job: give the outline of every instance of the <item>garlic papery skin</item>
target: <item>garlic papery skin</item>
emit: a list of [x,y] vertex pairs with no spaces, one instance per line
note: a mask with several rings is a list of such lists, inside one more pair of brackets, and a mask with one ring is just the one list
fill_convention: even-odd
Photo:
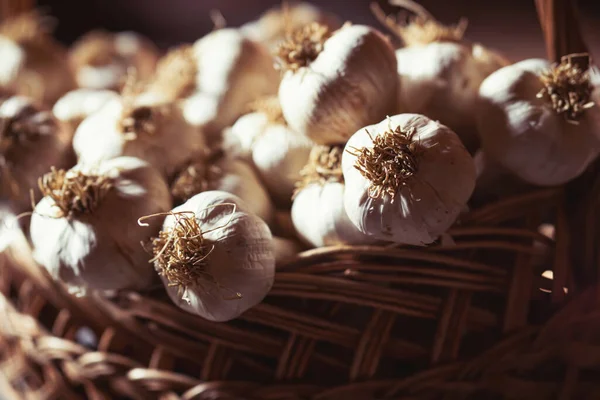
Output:
[[482,84],[480,90],[480,105],[478,111],[478,126],[482,139],[482,148],[488,156],[525,181],[535,185],[560,185],[580,175],[597,156],[599,147],[600,118],[599,97],[594,91],[586,72],[571,64],[571,58],[566,58],[558,65],[552,66],[549,62],[541,59],[526,60],[504,68],[489,76]]
[[147,163],[137,158],[122,157],[107,161],[93,168],[79,165],[68,171],[54,169],[40,180],[40,186],[44,196],[36,206],[31,218],[30,231],[35,260],[47,270],[54,279],[63,283],[72,293],[84,295],[90,290],[143,289],[151,283],[155,272],[148,264],[149,256],[140,243],[157,234],[162,224],[160,218],[149,221],[150,229],[138,226],[137,219],[145,215],[165,212],[171,209],[171,201],[167,185],[158,172]]
[[15,17],[4,20],[0,26],[0,80],[0,88],[22,96],[29,97],[42,104],[52,104],[65,93],[76,86],[68,62],[66,49],[52,38],[50,34],[51,29],[42,16],[35,12],[19,14]]
[[176,202],[183,203],[198,193],[215,190],[227,192],[239,197],[244,201],[248,210],[268,223],[273,220],[274,207],[268,194],[251,166],[240,160],[224,158],[214,162],[201,161],[193,163],[178,174],[171,187],[171,192]]
[[274,280],[275,264],[272,237],[268,227],[260,218],[248,212],[242,200],[235,196],[221,191],[209,191],[198,194],[171,212],[165,219],[161,233],[152,243],[155,267],[159,274],[172,301],[184,310],[209,320],[221,322],[235,319],[250,308],[261,302],[270,290]]
[[31,209],[30,189],[34,189],[34,196],[39,195],[36,190],[38,178],[48,171],[53,166],[60,168],[67,167],[70,161],[71,133],[68,129],[53,117],[51,112],[39,105],[31,99],[21,96],[14,96],[6,98],[0,98],[0,202],[14,213],[18,214]]
[[388,39],[375,29],[361,25],[351,25],[347,24],[330,35],[326,27],[313,23],[296,32],[280,46],[279,52],[282,68],[286,70],[279,88],[279,98],[285,119],[292,130],[306,136],[316,143],[325,145],[343,143],[357,130],[364,126],[378,121],[395,112],[396,108],[398,84],[397,63],[393,48]]
[[403,244],[420,245],[432,243],[452,225],[465,206],[474,189],[476,177],[474,162],[456,134],[447,127],[424,116],[415,114],[399,114],[377,124],[361,129],[352,136],[346,145],[342,160],[342,168],[346,186],[344,196],[345,209],[349,218],[360,231],[374,238]]
[[302,171],[303,178],[294,197],[291,213],[292,221],[299,237],[305,242],[315,247],[330,246],[344,244],[367,244],[374,241],[357,229],[347,216],[344,206],[344,193],[345,187],[341,170],[342,146],[316,146],[311,153],[310,161]]
[[78,86],[82,88],[118,90],[124,83],[129,68],[134,68],[140,80],[148,80],[154,72],[158,57],[158,51],[152,42],[146,38],[134,32],[127,32],[111,33],[98,30],[87,33],[81,37],[73,46],[70,52],[70,58]]
[[340,22],[338,18],[332,14],[326,13],[310,3],[304,2],[300,2],[279,7],[274,7],[264,13],[257,20],[246,23],[239,28],[240,32],[250,39],[259,42],[268,47],[272,51],[276,50],[278,45],[285,40],[286,33],[294,31],[314,22],[327,26],[330,30],[334,30],[340,27]]
[[73,145],[80,163],[93,164],[109,159],[122,156],[131,156],[140,158],[149,162],[169,179],[179,170],[193,160],[203,157],[206,151],[206,147],[202,133],[186,122],[179,107],[173,103],[161,103],[144,101],[140,98],[122,96],[117,99],[109,101],[102,108],[85,119],[76,130],[73,141]]
[[61,121],[69,124],[75,128],[87,117],[99,110],[107,103],[112,100],[118,99],[119,95],[115,92],[110,90],[105,90],[87,89],[86,88],[73,90],[67,93],[58,100],[53,107],[52,111],[55,117]]

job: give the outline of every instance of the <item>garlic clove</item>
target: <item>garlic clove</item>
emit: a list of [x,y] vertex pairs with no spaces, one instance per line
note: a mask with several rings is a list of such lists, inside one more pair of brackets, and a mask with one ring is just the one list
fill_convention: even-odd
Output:
[[434,241],[452,225],[466,204],[474,189],[476,176],[474,162],[455,133],[448,128],[422,115],[410,114],[401,114],[360,130],[352,136],[346,145],[342,160],[342,166],[346,187],[344,195],[345,209],[349,218],[360,231],[376,239],[414,245],[428,244]]
[[[197,249],[189,257],[204,257],[203,262],[196,262],[194,269],[183,260],[182,264],[166,264],[163,257],[154,261],[172,301],[182,309],[213,321],[227,321],[237,317],[263,300],[273,284],[275,268],[275,261],[272,236],[266,224],[259,218],[247,212],[244,202],[236,196],[220,191],[209,191],[197,195],[172,211],[172,215],[167,216],[163,225],[163,232],[173,234],[172,229],[182,223],[192,227],[187,234],[177,233],[179,239],[176,243],[186,249]],[[178,249],[168,247],[163,253],[167,256]],[[161,249],[162,241],[155,242],[155,252]]]
[[[596,134],[600,128],[600,111],[596,105],[586,109],[577,115],[577,123],[569,122],[565,116],[556,112],[549,99],[538,96],[545,87],[541,79],[542,74],[553,66],[548,62],[540,59],[532,59],[523,61],[496,71],[483,82],[480,89],[480,105],[478,111],[478,125],[482,138],[482,147],[486,154],[525,181],[537,185],[557,185],[562,184],[581,174],[598,154],[599,144]],[[589,104],[597,104],[598,99],[590,85]],[[578,88],[570,89],[566,87],[562,89],[575,92]]]
[[[284,74],[279,90],[279,97],[284,117],[291,129],[308,137],[317,144],[331,144],[344,143],[352,133],[360,128],[383,118],[395,110],[398,83],[397,64],[392,47],[388,39],[375,29],[361,25],[347,25],[335,32],[329,37],[322,26],[312,24],[304,28],[280,47],[280,57],[283,63],[283,67],[288,69]],[[299,51],[303,46],[311,50]]]

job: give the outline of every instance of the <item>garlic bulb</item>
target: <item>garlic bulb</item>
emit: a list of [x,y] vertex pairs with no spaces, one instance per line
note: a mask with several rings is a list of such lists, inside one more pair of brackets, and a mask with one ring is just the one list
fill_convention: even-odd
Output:
[[[245,112],[249,103],[260,97],[276,93],[280,79],[273,65],[273,59],[266,49],[259,44],[250,40],[234,29],[219,29],[198,40],[191,46],[182,46],[171,51],[161,60],[156,78],[149,86],[148,90],[160,93],[170,99],[183,99],[182,104],[184,114],[190,123],[203,126],[210,123],[210,129],[206,129],[211,139],[218,141],[221,130],[230,125]],[[213,111],[211,116],[206,109],[207,105]]]
[[248,210],[270,224],[273,217],[273,206],[270,198],[253,169],[243,161],[224,158],[214,162],[201,161],[193,163],[182,171],[174,181],[171,187],[171,192],[176,202],[183,203],[198,193],[215,190],[227,192],[237,196],[244,201]]
[[324,12],[312,4],[304,2],[300,2],[280,7],[274,7],[263,14],[257,20],[246,23],[239,28],[240,32],[250,39],[262,43],[271,50],[276,50],[277,47],[285,38],[286,33],[300,29],[304,26],[314,22],[317,22],[328,27],[329,29],[334,30],[340,27],[340,23],[337,17],[331,14]]
[[53,166],[58,168],[67,167],[69,163],[71,137],[70,132],[53,117],[51,112],[38,105],[31,99],[20,96],[14,96],[8,98],[0,99],[0,202],[5,204],[13,212],[17,214],[31,209],[30,189],[36,188],[38,178]]
[[174,209],[166,218],[159,236],[152,241],[154,267],[159,272],[169,296],[175,304],[184,310],[212,321],[227,321],[237,317],[263,300],[273,284],[275,268],[272,237],[268,227],[260,218],[248,212],[242,200],[235,196],[221,191],[207,191],[194,196],[184,204]]
[[168,178],[172,177],[175,172],[191,161],[205,155],[206,147],[202,134],[186,122],[177,106],[172,103],[148,102],[135,96],[126,94],[105,104],[102,108],[85,119],[76,130],[73,142],[74,149],[81,163],[95,164],[101,161],[121,156],[131,156],[140,158],[149,162]]
[[537,185],[557,185],[562,184],[580,175],[595,158],[599,151],[600,110],[597,106],[599,99],[590,83],[588,73],[572,63],[572,57],[566,57],[560,64],[552,66],[549,62],[539,59],[526,60],[504,68],[494,73],[483,82],[480,90],[481,102],[478,114],[478,125],[482,140],[482,147],[486,154],[525,181]]
[[270,119],[268,115],[262,112],[255,111],[242,116],[230,127],[226,128],[223,132],[222,149],[228,157],[240,159],[245,161],[252,162],[252,150],[255,139],[265,131],[270,124]]
[[152,76],[158,59],[158,51],[152,42],[139,34],[132,32],[111,33],[98,30],[87,33],[81,37],[73,46],[70,52],[70,57],[78,86],[82,88],[99,89],[110,89],[115,90],[120,89],[125,82],[128,69],[133,67],[141,80],[147,80]]
[[388,39],[375,29],[361,25],[346,25],[331,34],[325,26],[313,23],[294,33],[279,49],[279,56],[285,72],[279,90],[279,97],[284,117],[292,130],[305,135],[318,144],[334,144],[343,143],[357,130],[364,126],[382,119],[395,111],[398,85],[397,64],[393,49]]
[[479,86],[488,75],[509,63],[503,56],[478,44],[469,43],[462,39],[466,28],[466,20],[462,20],[457,26],[444,26],[422,7],[410,0],[396,0],[391,3],[415,12],[417,16],[406,26],[399,25],[392,19],[384,16],[379,8],[373,9],[377,16],[401,39],[405,46],[396,51],[400,84],[399,91],[398,112],[422,114],[447,126],[456,132],[469,150],[473,153],[479,146],[474,113],[478,97]]
[[118,99],[119,95],[115,91],[107,90],[87,89],[83,88],[70,91],[60,98],[55,104],[52,111],[57,120],[70,124],[74,129],[86,118],[100,109],[111,100]]
[[57,42],[52,39],[49,33],[50,29],[46,21],[36,12],[26,13],[6,20],[0,25],[0,80],[0,87],[20,95],[29,97],[36,101],[46,104],[52,104],[62,95],[76,86],[68,64],[66,50]]
[[89,290],[142,289],[151,282],[154,274],[148,263],[148,254],[140,244],[159,231],[161,221],[157,219],[151,221],[151,230],[137,226],[137,219],[141,216],[168,211],[171,207],[168,188],[158,172],[144,161],[130,157],[121,157],[106,162],[93,169],[77,166],[67,171],[53,169],[40,180],[40,187],[44,196],[36,206],[31,219],[30,231],[35,260],[47,270],[53,278],[64,283],[71,293],[84,294]]
[[476,176],[474,162],[456,134],[448,128],[422,115],[410,114],[401,114],[360,130],[353,135],[346,145],[342,160],[342,166],[346,187],[344,195],[345,208],[349,218],[360,231],[374,238],[406,244],[419,245],[432,243],[451,226],[465,206],[474,189]]
[[356,228],[348,217],[344,208],[344,191],[345,187],[342,174],[341,163],[343,147],[339,146],[317,146],[312,150],[309,163],[302,171],[303,179],[300,183],[293,202],[291,215],[294,226],[300,238],[314,247],[319,247],[342,244],[367,244],[374,241]]

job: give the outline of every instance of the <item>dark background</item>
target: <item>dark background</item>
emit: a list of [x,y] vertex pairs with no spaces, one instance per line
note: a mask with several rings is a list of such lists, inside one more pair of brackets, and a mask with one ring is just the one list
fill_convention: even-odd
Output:
[[[210,9],[218,9],[224,15],[229,26],[237,26],[256,17],[271,6],[281,3],[277,0],[41,0],[37,2],[60,20],[56,33],[60,40],[69,43],[89,29],[101,27],[112,31],[133,30],[146,35],[163,48],[183,42],[192,42],[212,29],[212,22],[209,16]],[[461,15],[469,19],[467,38],[478,41],[503,52],[514,60],[545,55],[542,36],[538,24],[533,0],[419,0],[427,8],[441,21],[447,23],[457,22]],[[324,9],[335,13],[343,19],[379,26],[371,14],[369,7],[371,0],[361,0],[335,1],[315,0],[311,2]],[[584,35],[593,55],[600,57],[600,0],[579,0],[579,6]]]

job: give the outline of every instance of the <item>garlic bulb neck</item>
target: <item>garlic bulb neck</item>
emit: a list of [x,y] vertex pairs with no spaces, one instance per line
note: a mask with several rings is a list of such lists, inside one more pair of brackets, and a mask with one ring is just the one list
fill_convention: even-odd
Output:
[[250,104],[250,112],[258,112],[263,114],[267,117],[267,121],[271,123],[276,124],[287,125],[287,124],[284,118],[280,102],[278,96],[267,96],[258,99],[254,101]]
[[370,181],[368,193],[370,198],[379,199],[385,192],[393,200],[400,188],[405,185],[418,172],[418,163],[416,143],[411,140],[416,131],[413,126],[404,131],[399,125],[393,130],[390,125],[388,131],[371,139],[373,143],[373,148],[351,149],[352,154],[357,157],[355,167],[362,175]]
[[174,228],[161,231],[158,237],[154,238],[151,245],[154,257],[150,262],[154,263],[159,275],[166,277],[170,286],[176,286],[182,291],[187,287],[208,283],[217,284],[215,279],[207,270],[207,258],[215,246],[204,239],[201,228],[194,213],[190,212],[173,213],[176,219]]
[[323,50],[325,41],[329,38],[331,34],[328,26],[314,22],[293,32],[278,48],[278,56],[284,69],[294,71],[307,66],[318,57]]
[[66,171],[62,169],[58,170],[52,167],[50,172],[46,174],[38,180],[38,185],[42,194],[51,198],[62,213],[62,217],[70,217],[83,214],[92,214],[104,197],[113,188],[113,183],[112,179],[104,175],[85,174],[80,171],[74,170],[70,170]]
[[590,81],[589,70],[584,70],[572,62],[572,56],[566,56],[560,62],[541,74],[540,79],[545,87],[537,94],[537,97],[545,100],[558,115],[563,115],[567,122],[576,124],[585,111],[595,105],[591,99],[594,88]]
[[7,37],[20,44],[42,40],[48,37],[52,27],[48,25],[49,20],[44,20],[42,15],[36,11],[31,11],[33,12],[24,13],[8,19],[2,22],[0,26],[0,35]]
[[461,42],[467,27],[467,20],[463,18],[455,25],[445,25],[435,19],[425,8],[410,0],[394,0],[391,4],[407,10],[416,15],[403,25],[394,17],[386,15],[379,5],[373,2],[372,11],[376,18],[403,42],[407,47],[419,45],[424,45],[436,42]]
[[197,162],[190,165],[181,173],[178,176],[172,185],[171,189],[171,193],[174,199],[179,202],[184,202],[197,194],[208,190],[210,182],[216,180],[223,173],[220,169],[213,165],[203,162]]
[[301,179],[297,184],[294,196],[305,187],[311,184],[316,183],[323,185],[328,182],[334,182],[343,183],[343,175],[341,165],[343,150],[343,145],[339,146],[332,146],[321,145],[313,147],[309,156],[309,160],[306,166],[300,171]]
[[193,93],[197,88],[196,77],[198,73],[198,66],[194,54],[193,46],[189,45],[183,45],[169,51],[158,63],[154,79],[149,85],[149,91],[156,91],[162,93],[168,100],[174,100],[187,97]]

